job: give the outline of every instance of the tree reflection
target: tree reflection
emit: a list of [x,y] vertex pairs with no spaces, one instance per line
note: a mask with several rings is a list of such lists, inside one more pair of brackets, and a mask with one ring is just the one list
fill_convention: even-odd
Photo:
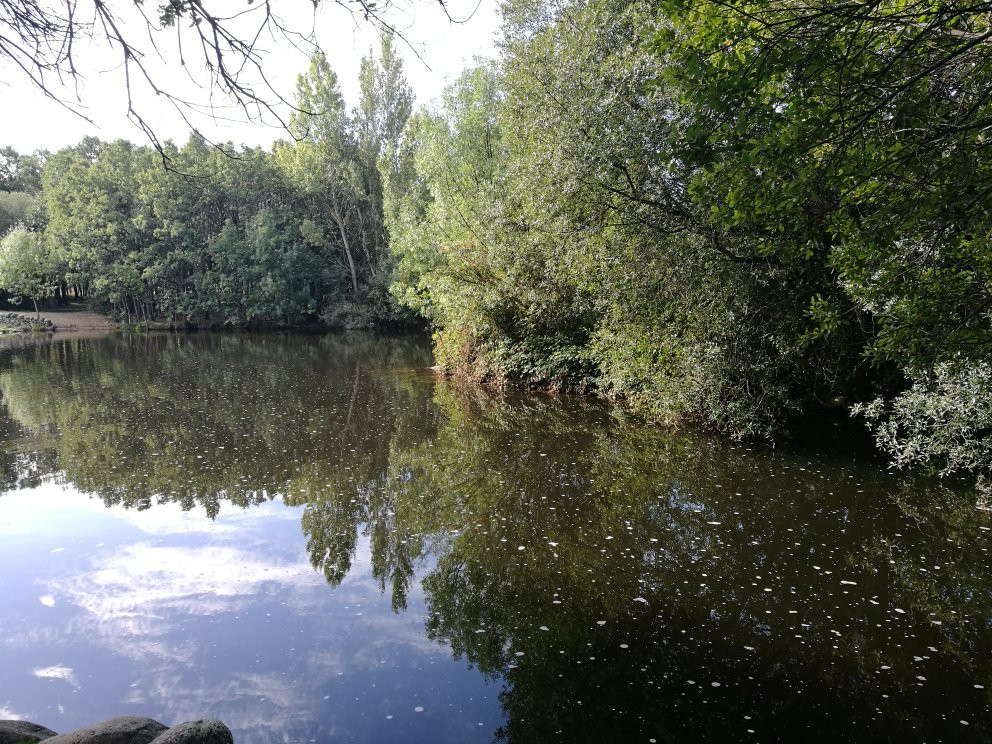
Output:
[[746,738],[750,728],[767,740],[922,737],[942,733],[947,720],[972,719],[959,738],[978,741],[989,736],[988,723],[972,714],[986,709],[990,670],[992,593],[986,555],[988,521],[974,511],[972,497],[932,483],[899,479],[845,461],[815,460],[797,453],[759,453],[613,420],[595,406],[559,405],[551,398],[512,400],[441,385],[435,398],[447,415],[435,438],[390,461],[394,470],[412,474],[397,496],[396,513],[444,545],[423,583],[429,607],[428,634],[492,677],[504,678],[505,741],[611,740],[624,741]]
[[[303,506],[302,524],[311,561],[332,585],[340,582],[351,567],[360,531],[367,530],[371,540],[373,569],[383,588],[390,587],[396,609],[403,607],[421,540],[397,541],[388,475],[391,448],[408,449],[432,434],[437,416],[424,370],[431,362],[426,342],[415,337],[380,338],[359,334],[323,336],[161,335],[69,340],[50,344],[29,344],[4,357],[0,383],[6,414],[0,421],[7,433],[3,482],[9,488],[35,485],[45,479],[59,479],[100,497],[106,504],[145,509],[159,502],[177,502],[185,509],[202,508],[208,517],[215,517],[225,502],[244,508],[279,496],[290,506]],[[15,451],[19,443],[29,448],[30,458]]]

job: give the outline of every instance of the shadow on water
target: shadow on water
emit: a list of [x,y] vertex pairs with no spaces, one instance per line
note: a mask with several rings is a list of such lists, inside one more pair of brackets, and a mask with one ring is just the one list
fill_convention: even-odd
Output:
[[111,504],[143,509],[171,501],[212,518],[221,510],[277,499],[302,508],[301,524],[310,561],[333,588],[349,576],[360,537],[370,541],[372,575],[400,613],[414,584],[422,585],[428,606],[424,634],[499,683],[505,724],[494,736],[509,742],[758,740],[765,741],[987,741],[992,735],[988,705],[992,683],[992,580],[988,558],[990,518],[974,508],[974,495],[931,480],[887,473],[878,466],[800,448],[774,452],[666,431],[629,421],[598,401],[496,393],[436,380],[424,372],[431,359],[423,338],[362,336],[120,335],[98,340],[71,340],[7,352],[1,361],[3,488],[22,488],[46,479],[66,482]]

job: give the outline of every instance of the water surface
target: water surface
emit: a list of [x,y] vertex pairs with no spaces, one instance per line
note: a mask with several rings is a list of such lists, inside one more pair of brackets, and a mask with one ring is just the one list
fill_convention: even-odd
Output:
[[227,721],[239,742],[840,741],[989,741],[992,681],[992,577],[988,554],[992,522],[966,491],[826,451],[752,448],[648,427],[592,400],[505,394],[435,380],[423,339],[355,336],[231,336],[202,334],[67,340],[0,351],[0,480],[0,717],[22,716],[62,731],[120,714],[148,715],[170,723],[207,716]]

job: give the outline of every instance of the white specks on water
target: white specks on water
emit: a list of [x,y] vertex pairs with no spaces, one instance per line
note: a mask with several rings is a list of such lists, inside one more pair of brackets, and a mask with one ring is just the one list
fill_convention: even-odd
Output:
[[606,620],[599,620],[595,623],[600,626],[604,626],[607,622]]
[[387,715],[385,716],[386,720],[391,720],[393,717],[393,715]]
[[846,580],[842,580],[839,582],[843,585],[857,586],[857,582]]
[[546,632],[550,630],[549,629],[548,626],[543,625],[539,627],[539,630]]
[[711,682],[711,687],[716,688],[722,687],[720,682],[713,681],[715,682]]
[[414,708],[414,712],[419,713],[423,712],[424,710],[423,706],[417,706]]
[[922,681],[926,681],[926,677],[921,675],[917,675],[916,678],[917,680]]
[[899,614],[905,614],[905,612],[903,609],[899,608],[894,608],[894,612],[898,613]]
[[521,545],[522,546],[518,546],[518,551],[522,551],[525,550],[525,546]]
[[66,549],[63,547],[59,547],[51,550],[50,552],[54,554],[55,553],[63,552]]
[[639,602],[644,604],[648,604],[648,600],[642,597],[636,597],[632,600],[635,602]]
[[51,594],[47,594],[39,597],[39,602],[43,605],[47,607],[53,607],[56,602],[55,598]]
[[519,657],[523,657],[525,654],[525,653],[521,651],[517,651],[516,653],[515,651],[515,656]]
[[687,680],[687,684],[691,685],[695,685],[696,684],[695,681],[690,679],[691,680]]
[[548,541],[548,545],[552,547],[557,547],[558,545],[558,543],[553,541]]
[[625,643],[622,643],[618,646],[622,649],[628,649],[629,647],[629,645]]

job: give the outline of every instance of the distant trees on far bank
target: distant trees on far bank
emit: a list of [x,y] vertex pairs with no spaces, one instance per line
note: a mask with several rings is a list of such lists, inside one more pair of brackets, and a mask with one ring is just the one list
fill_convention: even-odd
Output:
[[[171,168],[163,169],[161,152],[155,147],[85,139],[78,145],[47,155],[25,191],[19,190],[27,177],[22,166],[0,185],[0,209],[10,203],[8,224],[22,226],[11,233],[10,246],[25,246],[28,234],[45,250],[45,272],[35,287],[3,278],[4,287],[13,294],[41,298],[47,287],[88,301],[130,322],[158,320],[218,327],[258,325],[296,326],[317,323],[349,327],[376,325],[411,319],[390,297],[391,261],[383,219],[383,182],[390,170],[388,153],[396,149],[413,101],[392,37],[383,36],[378,56],[364,58],[361,68],[361,100],[353,112],[346,112],[335,73],[320,53],[298,83],[299,109],[290,126],[297,141],[281,142],[271,150],[230,146],[218,149],[194,136],[182,146],[162,143]],[[9,161],[23,159],[11,151]]]

